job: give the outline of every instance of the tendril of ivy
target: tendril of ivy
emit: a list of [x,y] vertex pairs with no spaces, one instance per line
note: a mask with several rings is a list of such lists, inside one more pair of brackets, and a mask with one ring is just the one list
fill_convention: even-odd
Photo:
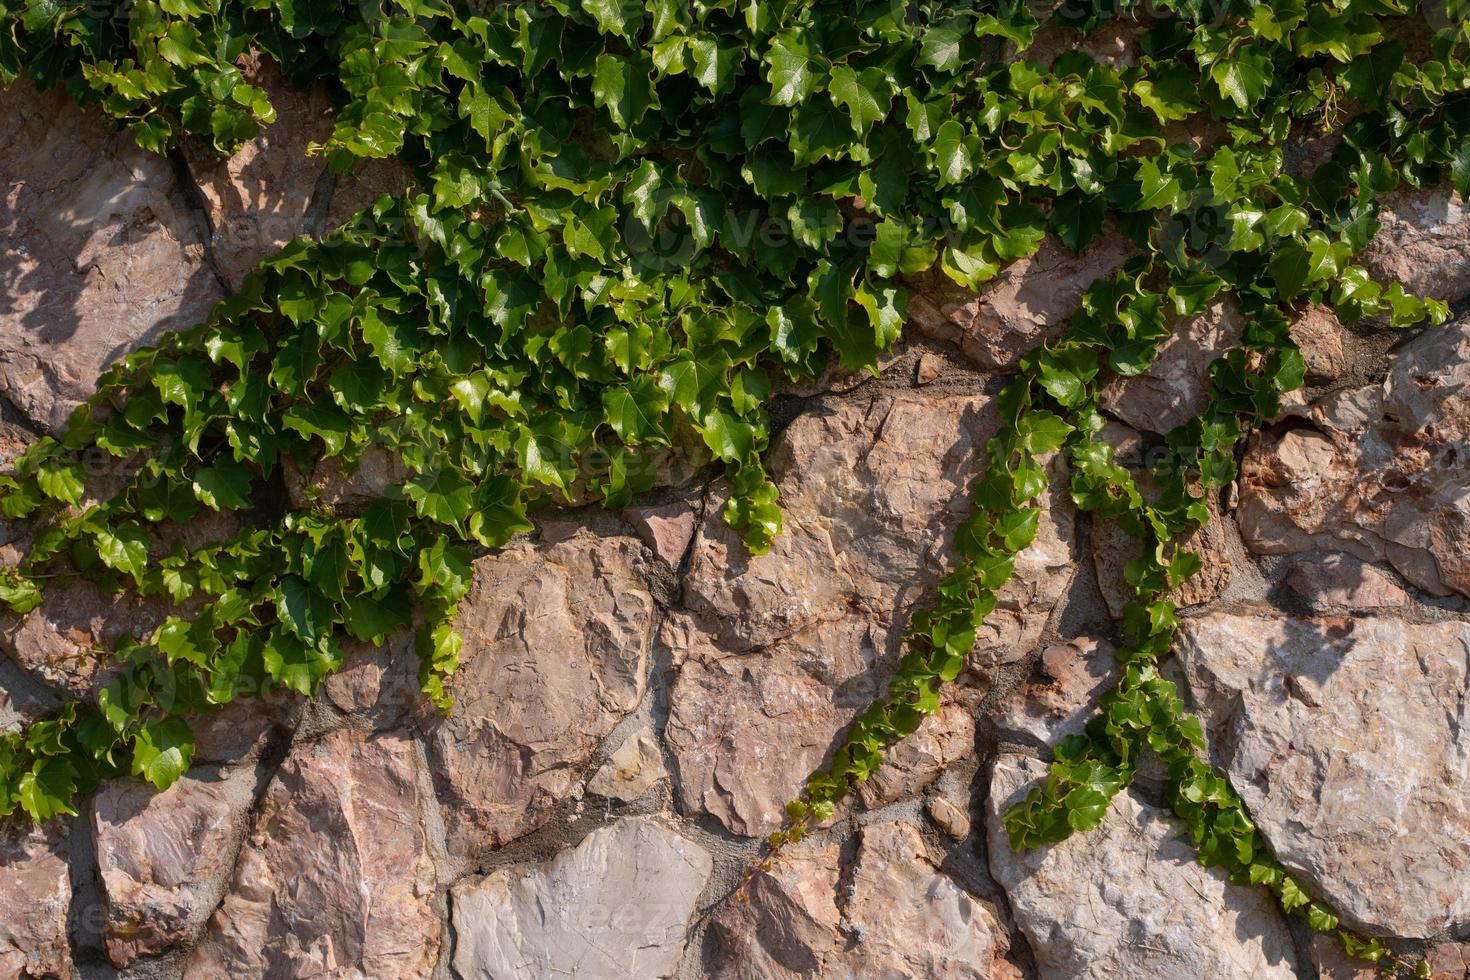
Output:
[[[52,583],[83,576],[110,590],[169,601],[176,611],[154,630],[105,652],[112,680],[97,695],[0,738],[0,811],[49,820],[105,779],[131,773],[165,788],[190,765],[190,718],[276,686],[310,695],[342,662],[344,644],[417,629],[424,692],[446,712],[461,643],[452,623],[476,554],[529,529],[539,507],[595,499],[616,508],[653,484],[668,452],[719,463],[733,491],[724,516],[759,553],[781,532],[777,490],[762,465],[773,381],[816,377],[829,362],[871,371],[906,323],[907,278],[933,268],[975,291],[1051,234],[1076,252],[1107,232],[1126,237],[1137,257],[1090,288],[1065,335],[1028,353],[998,399],[1002,420],[933,603],[915,616],[887,695],[858,718],[771,841],[776,849],[807,834],[938,705],[1038,524],[1049,454],[1065,455],[1075,505],[1118,522],[1144,545],[1126,575],[1136,594],[1122,616],[1121,676],[1085,732],[1056,746],[1050,775],[1004,816],[1013,847],[1035,847],[1096,826],[1147,750],[1169,767],[1168,802],[1192,830],[1202,861],[1265,888],[1318,931],[1338,930],[1348,952],[1403,970],[1382,941],[1352,934],[1271,857],[1237,794],[1203,759],[1203,730],[1160,669],[1179,623],[1168,594],[1201,566],[1181,541],[1208,519],[1207,498],[1234,479],[1236,446],[1304,377],[1288,327],[1304,303],[1326,303],[1349,325],[1371,316],[1400,327],[1447,319],[1445,305],[1378,282],[1351,260],[1372,240],[1385,193],[1448,181],[1470,196],[1470,3],[1391,0],[1064,0],[1060,3],[736,0],[546,0],[517,4],[228,0],[0,0],[0,82],[59,87],[128,128],[142,148],[164,153],[187,139],[227,155],[275,119],[268,93],[241,73],[242,56],[264,51],[296,85],[327,85],[339,107],[331,137],[315,149],[341,174],[365,159],[398,159],[412,172],[415,190],[381,200],[322,241],[298,240],[264,263],[200,325],[119,361],[61,434],[34,442],[0,481],[0,512],[30,536],[23,563],[0,574],[0,600],[23,615]],[[1101,440],[1100,384],[1145,372],[1177,323],[1230,296],[1246,317],[1241,345],[1212,365],[1209,407],[1171,434],[1147,494]],[[309,475],[326,459],[348,470],[370,451],[400,458],[408,478],[357,513],[260,505],[288,468]],[[1043,47],[1120,20],[1138,35],[1136,64],[1103,64],[1074,49],[1045,63]],[[1336,149],[1308,173],[1287,166],[1286,146],[1312,128],[1336,132]],[[223,539],[193,550],[168,531],[211,511],[233,519]],[[97,451],[119,459],[127,478],[104,482],[80,462]]]

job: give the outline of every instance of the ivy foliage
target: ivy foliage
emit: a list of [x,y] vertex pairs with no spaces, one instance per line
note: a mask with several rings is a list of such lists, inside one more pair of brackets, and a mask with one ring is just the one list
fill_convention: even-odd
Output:
[[[1394,188],[1449,181],[1470,194],[1470,124],[1464,0],[1415,8],[1402,0],[1173,0],[1058,3],[1043,24],[1027,2],[560,0],[520,4],[215,0],[60,3],[55,0],[0,0],[0,80],[62,86],[161,152],[189,138],[227,154],[274,119],[268,95],[237,67],[248,50],[268,53],[297,84],[328,84],[340,108],[321,153],[342,174],[364,159],[398,159],[414,174],[414,191],[380,201],[324,241],[294,241],[196,327],[119,362],[61,435],[36,442],[0,482],[0,511],[34,533],[26,561],[0,578],[0,599],[23,614],[56,576],[85,575],[114,590],[171,599],[178,611],[154,631],[103,653],[115,677],[96,699],[0,739],[0,810],[48,819],[105,778],[130,771],[165,787],[190,763],[189,717],[275,685],[308,694],[341,663],[343,644],[418,628],[425,691],[444,708],[460,642],[451,624],[477,549],[501,546],[547,504],[599,500],[615,508],[654,484],[671,453],[721,465],[733,491],[725,516],[757,553],[781,531],[776,489],[762,466],[774,383],[817,375],[830,361],[869,371],[906,322],[908,278],[932,268],[975,290],[1051,235],[1079,252],[1106,232],[1124,236],[1137,257],[1090,290],[1067,335],[1029,354],[999,400],[1003,422],[933,606],[916,617],[890,693],[857,721],[828,769],[814,776],[777,843],[800,837],[936,707],[1036,526],[1049,458],[1064,455],[1078,506],[1119,520],[1147,545],[1128,573],[1139,597],[1124,616],[1124,678],[1085,737],[1059,746],[1051,777],[1006,819],[1016,846],[1034,846],[1095,825],[1148,748],[1172,766],[1171,796],[1209,861],[1267,886],[1320,929],[1336,925],[1265,852],[1237,796],[1200,758],[1201,732],[1158,669],[1177,620],[1166,594],[1199,565],[1177,542],[1207,518],[1206,496],[1232,480],[1239,437],[1302,381],[1303,363],[1287,332],[1293,308],[1326,302],[1348,323],[1375,316],[1400,326],[1445,319],[1445,305],[1375,281],[1352,260],[1377,230],[1378,201]],[[1211,408],[1175,433],[1148,497],[1097,439],[1099,385],[1145,371],[1178,322],[1227,296],[1247,313],[1244,343],[1215,365]],[[272,506],[286,470],[310,474],[325,460],[350,469],[369,452],[400,458],[408,477],[359,514]],[[1119,20],[1139,34],[1137,62],[1111,64],[1049,46]],[[1313,128],[1337,135],[1332,153],[1309,169],[1287,160],[1290,140]],[[214,511],[235,528],[215,544],[189,549],[172,529]],[[105,486],[80,461],[98,451],[123,462],[128,478]]]

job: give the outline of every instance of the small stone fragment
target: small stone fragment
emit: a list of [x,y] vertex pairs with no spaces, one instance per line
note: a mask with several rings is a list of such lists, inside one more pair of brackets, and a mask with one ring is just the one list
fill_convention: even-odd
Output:
[[687,550],[695,530],[695,511],[688,502],[676,501],[668,504],[628,507],[622,513],[623,517],[655,555],[671,567],[678,568]]
[[715,952],[709,973],[711,980],[793,980],[828,975],[829,963],[839,964],[846,942],[842,932],[843,920],[837,904],[840,852],[836,844],[816,846],[809,842],[799,847],[787,847],[773,867],[757,871],[748,882],[743,902],[739,896],[728,899],[715,911],[710,927]]
[[628,802],[638,798],[654,785],[668,778],[659,746],[650,730],[642,729],[628,736],[611,755],[608,760],[593,776],[587,785],[590,791],[599,795]]
[[983,980],[991,975],[991,963],[1005,950],[1004,934],[988,909],[935,867],[918,832],[906,823],[884,822],[863,827],[849,898],[844,910],[848,934],[859,938],[837,975],[906,978],[956,977]]
[[926,352],[920,355],[915,368],[915,383],[921,386],[931,383],[939,377],[944,367],[944,360],[938,355]]
[[951,838],[956,841],[963,841],[970,834],[971,822],[969,816],[948,800],[941,796],[931,796],[926,802],[926,811],[939,827]]
[[1095,712],[1102,695],[1112,687],[1118,673],[1114,646],[1104,638],[1083,637],[1047,647],[1043,652],[1036,673],[1029,679],[996,722],[997,732],[1002,736],[1031,740],[1050,746],[1068,735],[1080,733]]
[[1313,304],[1290,326],[1290,334],[1300,349],[1306,364],[1308,377],[1316,382],[1328,382],[1345,372],[1349,365],[1343,342],[1343,326],[1330,308]]

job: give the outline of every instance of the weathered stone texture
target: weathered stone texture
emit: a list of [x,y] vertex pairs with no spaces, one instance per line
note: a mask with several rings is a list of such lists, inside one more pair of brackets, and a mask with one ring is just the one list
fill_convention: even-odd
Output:
[[555,977],[633,977],[661,980],[674,975],[685,946],[688,928],[699,896],[712,873],[712,859],[701,847],[650,820],[629,817],[596,831],[543,867],[503,869],[478,881],[467,881],[454,888],[452,902],[456,940],[453,965],[457,975],[467,978]]
[[223,294],[219,280],[206,263],[202,226],[189,207],[167,159],[144,151],[99,115],[77,108],[64,91],[39,93],[25,81],[0,91],[0,117],[6,121],[6,137],[0,158],[0,354],[0,393],[32,420],[55,431],[62,428],[72,408],[91,393],[102,370],[119,357],[164,335],[197,324]]
[[332,131],[331,101],[324,85],[304,90],[291,85],[267,56],[252,54],[243,59],[242,74],[246,82],[265,90],[276,113],[276,120],[223,161],[207,146],[189,146],[188,165],[207,207],[215,266],[232,289],[238,289],[244,277],[264,259],[275,254],[294,237],[306,231],[305,222],[318,179],[325,169],[324,159],[307,157],[308,145],[325,141]]
[[102,786],[92,807],[95,846],[105,905],[104,937],[110,959],[123,968],[141,956],[154,955],[196,935],[225,893],[241,836],[254,800],[255,772],[248,768],[231,772],[212,767],[198,767],[161,794],[146,783],[122,779]]
[[1384,282],[1400,282],[1408,292],[1454,302],[1470,296],[1470,210],[1460,196],[1447,185],[1418,190],[1404,188],[1387,195],[1380,218],[1381,228],[1363,256],[1362,262],[1376,278]]
[[1306,363],[1308,378],[1319,381],[1329,381],[1346,371],[1349,365],[1343,339],[1344,327],[1329,307],[1314,304],[1310,306],[1290,326],[1291,337],[1298,346]]
[[1190,420],[1205,408],[1208,402],[1210,365],[1232,347],[1238,346],[1244,323],[1243,316],[1233,301],[1219,299],[1200,315],[1173,322],[1171,335],[1160,346],[1157,356],[1147,369],[1137,376],[1116,378],[1105,386],[1099,396],[1099,406],[1134,428],[1163,434]]
[[928,337],[957,344],[966,355],[986,369],[1012,368],[1018,358],[1043,341],[1057,337],[1080,305],[1084,292],[1097,278],[1111,274],[1133,255],[1131,248],[1118,236],[1108,233],[1075,255],[1055,238],[1047,237],[1034,254],[1010,264],[978,294],[957,285],[937,268],[910,283],[908,312],[911,323]]
[[420,791],[421,765],[415,743],[401,734],[369,736],[343,729],[295,747],[268,789],[235,870],[230,891],[211,919],[204,939],[184,968],[187,976],[247,978],[332,976],[413,978],[430,976],[446,938],[434,906],[437,879],[422,818],[427,802]]
[[44,827],[30,827],[16,821],[0,828],[0,914],[0,977],[18,980],[56,976],[70,977],[73,967],[68,931],[68,917],[73,896],[69,866],[68,827],[57,820]]
[[1046,774],[1044,762],[1005,753],[995,763],[987,810],[988,847],[991,872],[1004,888],[1015,919],[1029,941],[1042,980],[1092,980],[1146,977],[1242,977],[1294,980],[1298,970],[1291,937],[1271,897],[1258,889],[1232,885],[1222,871],[1200,867],[1188,831],[1173,816],[1143,802],[1131,791],[1120,792],[1100,826],[1058,844],[1019,853],[1012,851],[1000,818],[1005,808],[1021,798],[1034,780]]
[[1180,658],[1219,759],[1277,857],[1351,922],[1381,934],[1424,938],[1470,922],[1470,788],[1467,692],[1470,688],[1470,623],[1418,624],[1386,616],[1295,618],[1267,611],[1212,612],[1188,619],[1180,636]]
[[897,980],[940,978],[979,980],[1009,975],[1004,934],[990,910],[935,867],[917,831],[903,823],[883,822],[864,827],[848,882],[843,882],[838,847],[830,845],[786,853],[772,869],[757,873],[749,883],[748,901],[728,900],[716,913],[711,926],[716,946],[710,974],[713,980],[783,980],[800,977],[882,977]]
[[588,782],[588,790],[605,797],[626,801],[637,799],[659,782],[667,780],[668,776],[659,744],[651,731],[641,728],[623,740]]
[[1335,553],[1301,559],[1293,566],[1286,579],[1288,585],[1316,611],[1363,610],[1408,607],[1411,603],[1409,596],[1394,580],[1391,574],[1346,554]]
[[443,720],[421,703],[452,854],[468,859],[542,825],[553,806],[576,787],[600,743],[642,699],[656,611],[644,577],[646,554],[640,542],[628,535],[582,532],[557,540],[557,528],[543,528],[542,542],[521,541],[476,562],[474,584],[461,605],[457,625],[463,636],[462,666],[447,686],[456,703],[451,716]]
[[1034,672],[995,722],[997,733],[1010,738],[1034,741],[1049,745],[1068,735],[1080,733],[1093,714],[1102,696],[1113,684],[1118,674],[1114,645],[1105,639],[1085,637],[1046,647]]
[[[968,508],[968,483],[981,469],[981,447],[995,424],[989,400],[967,394],[932,398],[882,395],[799,416],[772,449],[770,467],[781,490],[785,528],[768,555],[749,556],[728,526],[711,520],[696,535],[684,584],[685,614],[671,615],[662,638],[680,664],[666,736],[674,752],[682,804],[691,811],[710,812],[736,833],[755,835],[775,829],[784,804],[830,749],[840,729],[879,695],[897,657],[909,609],[926,594],[945,566],[949,536]],[[1076,558],[1072,512],[1058,484],[1045,498],[1038,539],[1017,560],[1016,573],[978,640],[973,660],[981,681],[996,664],[1018,660],[1033,647],[1071,577]]]
[[1470,593],[1470,471],[1465,455],[1470,439],[1470,319],[1423,332],[1398,351],[1384,384],[1334,392],[1255,438],[1242,466],[1239,520],[1247,545],[1265,554],[1342,550],[1368,561],[1387,561],[1415,586],[1435,594]]

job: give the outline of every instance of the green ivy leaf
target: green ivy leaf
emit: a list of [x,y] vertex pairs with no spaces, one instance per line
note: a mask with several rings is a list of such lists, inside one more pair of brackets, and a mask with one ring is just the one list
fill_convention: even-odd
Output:
[[421,516],[450,527],[460,528],[470,513],[473,485],[456,469],[444,463],[432,469],[415,475],[404,486],[405,495],[415,504],[416,512]]
[[1250,110],[1265,97],[1272,79],[1271,65],[1268,56],[1254,45],[1245,45],[1232,55],[1213,64],[1210,69],[1211,78],[1215,81],[1221,95],[1241,110]]
[[806,31],[800,27],[785,31],[773,38],[764,59],[768,67],[765,76],[771,87],[771,100],[775,105],[794,106],[804,102],[814,94],[820,81],[819,76],[824,73],[810,45]]
[[76,812],[70,802],[76,791],[78,776],[76,768],[65,758],[46,758],[35,761],[30,769],[21,775],[16,785],[15,798],[34,822],[43,823],[63,814],[75,816]]
[[891,111],[894,87],[892,80],[879,68],[866,68],[860,72],[843,63],[832,68],[828,91],[834,103],[847,111],[855,133],[863,136],[876,123],[883,121]]
[[189,767],[195,750],[195,735],[186,721],[176,716],[169,716],[142,724],[132,739],[132,773],[149,781],[158,790],[168,789]]

